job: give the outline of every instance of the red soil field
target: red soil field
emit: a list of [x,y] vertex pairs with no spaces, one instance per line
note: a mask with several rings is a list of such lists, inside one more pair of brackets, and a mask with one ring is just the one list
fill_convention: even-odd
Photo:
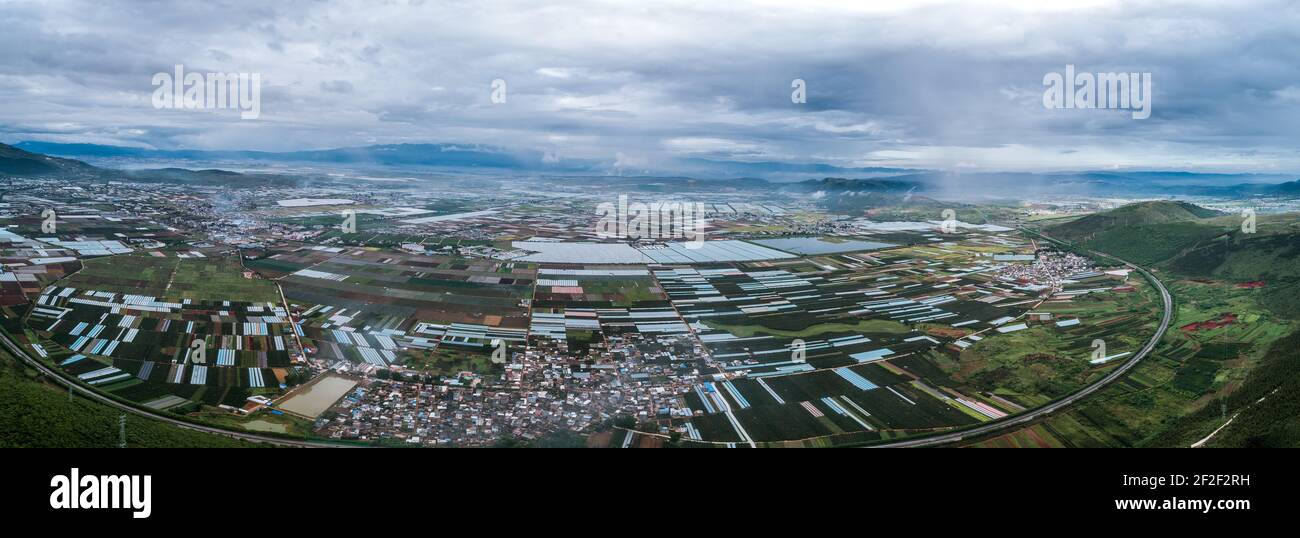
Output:
[[1201,322],[1190,323],[1179,328],[1186,332],[1193,332],[1218,328],[1232,324],[1236,322],[1237,316],[1232,313],[1225,313],[1214,319]]

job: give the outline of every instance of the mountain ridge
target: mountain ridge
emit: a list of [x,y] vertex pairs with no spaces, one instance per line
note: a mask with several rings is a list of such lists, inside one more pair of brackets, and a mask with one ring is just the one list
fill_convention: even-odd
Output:
[[102,170],[79,160],[61,158],[28,151],[17,147],[4,144],[0,144],[0,175],[46,176],[65,175],[82,175],[95,173]]

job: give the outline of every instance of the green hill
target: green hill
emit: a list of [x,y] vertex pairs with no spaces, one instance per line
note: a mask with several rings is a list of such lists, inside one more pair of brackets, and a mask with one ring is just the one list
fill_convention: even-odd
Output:
[[1290,318],[1300,318],[1300,303],[1292,299],[1300,294],[1300,224],[1293,215],[1272,215],[1259,218],[1258,233],[1242,233],[1237,219],[1212,219],[1221,213],[1180,202],[1146,202],[1126,206],[1047,228],[1048,235],[1073,242],[1091,249],[1109,253],[1139,264],[1153,266],[1182,277],[1224,280],[1233,282],[1266,281],[1271,291],[1260,299],[1260,303],[1275,313]]
[[[1300,231],[1289,226],[1278,229],[1271,225],[1267,228],[1261,228],[1261,233],[1247,234],[1235,230],[1210,240],[1204,241],[1166,261],[1161,266],[1173,273],[1184,276],[1238,282],[1265,281],[1269,292],[1259,296],[1259,303],[1279,315],[1290,318],[1300,318],[1300,302],[1294,298],[1300,297]],[[1265,233],[1264,229],[1275,229],[1272,233]]]
[[1046,228],[1044,233],[1096,250],[1109,253],[1141,264],[1153,265],[1184,277],[1217,279],[1238,282],[1261,280],[1274,281],[1300,280],[1300,220],[1293,214],[1259,216],[1256,233],[1243,233],[1236,218],[1213,219],[1224,214],[1187,203],[1162,201],[1133,204]]
[[1170,260],[1166,264],[1169,269],[1183,275],[1239,281],[1300,278],[1300,233],[1245,234],[1238,231],[1233,231],[1210,241],[1206,241]]
[[1150,201],[1130,204],[1108,211],[1091,214],[1070,222],[1052,227],[1051,234],[1057,237],[1074,241],[1085,240],[1118,229],[1159,224],[1193,221],[1222,215],[1218,212],[1181,201]]
[[[115,409],[79,396],[69,399],[66,391],[41,381],[35,371],[25,367],[4,352],[0,352],[0,447],[115,447],[119,439],[118,419],[123,414]],[[126,428],[128,447],[249,447],[258,445],[226,437],[187,430],[128,414]]]
[[1073,221],[1048,227],[1045,231],[1048,235],[1078,244],[1091,249],[1109,253],[1138,264],[1149,265],[1168,260],[1191,248],[1225,234],[1229,230],[1222,225],[1206,221],[1222,213],[1184,202],[1170,201],[1153,201],[1131,204],[1112,210],[1086,216]]

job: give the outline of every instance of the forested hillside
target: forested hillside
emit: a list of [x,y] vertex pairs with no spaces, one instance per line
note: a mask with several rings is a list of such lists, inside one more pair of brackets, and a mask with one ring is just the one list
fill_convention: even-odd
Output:
[[[38,380],[34,371],[21,365],[10,355],[0,351],[0,447],[114,447],[118,445],[120,411],[79,396],[70,399],[67,392]],[[127,413],[126,438],[128,447],[243,447],[262,446],[221,436],[195,432],[153,421]]]

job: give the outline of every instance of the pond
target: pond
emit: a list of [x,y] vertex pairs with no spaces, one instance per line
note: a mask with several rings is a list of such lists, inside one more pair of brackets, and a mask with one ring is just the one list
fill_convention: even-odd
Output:
[[286,400],[277,405],[278,409],[314,419],[325,411],[357,385],[357,381],[339,376],[327,374],[320,377],[299,389]]

